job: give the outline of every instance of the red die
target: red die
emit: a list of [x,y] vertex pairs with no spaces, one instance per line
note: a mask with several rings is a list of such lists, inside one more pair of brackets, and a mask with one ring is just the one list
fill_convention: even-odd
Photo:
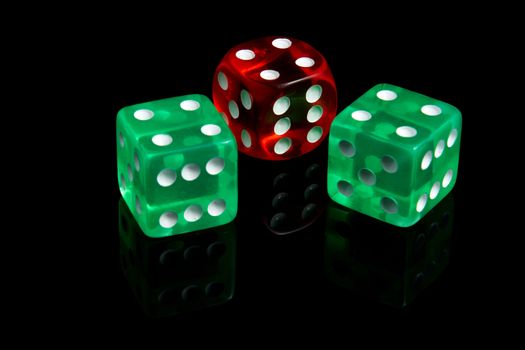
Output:
[[216,70],[213,83],[213,98],[215,106],[222,113],[236,138],[239,151],[258,158],[273,160],[289,159],[309,152],[316,148],[328,134],[330,125],[336,114],[337,104],[337,96],[334,79],[326,61],[319,52],[306,43],[293,38],[267,37],[236,46],[227,53]]

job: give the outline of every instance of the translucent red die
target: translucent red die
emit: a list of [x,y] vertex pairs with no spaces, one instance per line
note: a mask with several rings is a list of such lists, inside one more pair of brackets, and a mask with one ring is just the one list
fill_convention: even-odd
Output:
[[319,146],[328,134],[330,125],[336,114],[337,104],[337,94],[334,79],[325,58],[309,44],[293,38],[275,37],[266,37],[238,45],[229,50],[216,69],[213,81],[213,98],[215,106],[224,117],[236,138],[239,150],[244,153],[258,158],[270,160],[285,160],[307,153]]

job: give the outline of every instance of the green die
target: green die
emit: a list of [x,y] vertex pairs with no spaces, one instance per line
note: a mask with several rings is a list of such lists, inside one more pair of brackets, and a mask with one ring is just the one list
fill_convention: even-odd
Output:
[[461,128],[461,114],[459,110],[448,104],[396,86],[385,84],[379,84],[368,91],[344,110],[335,118],[331,127],[329,140],[328,181],[328,193],[335,202],[370,216],[400,227],[411,226],[419,220],[451,191],[456,181],[458,164]]
[[233,220],[237,211],[237,148],[234,136],[210,100],[202,95],[188,95],[125,107],[117,114],[117,161],[119,186],[124,199],[143,231],[150,237],[161,237],[199,230],[225,224]]

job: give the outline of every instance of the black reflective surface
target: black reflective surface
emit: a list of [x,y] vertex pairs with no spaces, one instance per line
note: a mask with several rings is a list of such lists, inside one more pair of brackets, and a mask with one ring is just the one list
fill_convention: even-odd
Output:
[[[322,281],[332,287],[336,286],[348,291],[350,297],[397,307],[405,307],[438,278],[448,265],[451,249],[454,209],[453,196],[449,196],[417,224],[409,228],[394,228],[333,203],[329,204],[327,210],[307,226],[293,233],[305,234],[308,246],[322,243],[324,264]],[[160,239],[151,239],[143,234],[124,202],[119,200],[119,231],[121,268],[139,305],[149,317],[172,316],[227,303],[234,296],[236,267],[236,249],[237,243],[236,222],[202,231]],[[287,286],[294,278],[290,275],[286,278],[286,271],[297,274],[287,265],[273,267],[284,271],[279,273],[272,272],[272,278],[277,278],[284,272],[283,277],[289,281],[268,281],[270,286],[275,284]],[[297,258],[297,250],[288,245],[306,242],[295,237],[288,242],[279,242]],[[305,255],[302,262],[306,269],[309,256]],[[265,234],[275,234],[272,228]],[[299,283],[297,293],[303,293]],[[264,256],[259,256],[261,262],[265,262]],[[263,270],[269,266],[262,263]],[[260,230],[251,234],[261,234]],[[320,235],[312,231],[321,231]],[[279,253],[286,255],[286,250]]]
[[[269,162],[241,157],[239,174],[244,178],[239,185],[240,208],[237,219],[230,224],[192,233],[159,239],[150,239],[143,234],[123,201],[119,201],[119,228],[121,267],[138,303],[128,307],[138,309],[138,304],[148,317],[174,316],[220,305],[230,313],[243,312],[245,304],[259,312],[284,309],[308,307],[331,300],[333,291],[346,295],[342,305],[350,300],[368,303],[374,307],[405,308],[436,281],[446,269],[450,259],[452,234],[454,226],[454,197],[452,193],[415,225],[408,228],[400,228],[378,221],[336,204],[327,198],[324,176],[326,172],[326,142],[317,151],[287,162]],[[444,297],[434,294],[427,302],[439,302]],[[310,216],[303,215],[313,206],[314,214]],[[280,217],[279,226],[275,225],[276,217]]]
[[[495,307],[494,291],[501,289],[498,280],[501,269],[495,267],[500,229],[491,223],[495,216],[495,202],[488,199],[489,189],[475,185],[479,165],[488,166],[486,155],[478,148],[476,127],[484,118],[477,107],[480,99],[469,96],[472,85],[464,70],[465,56],[444,54],[456,51],[457,37],[431,33],[424,42],[418,39],[428,27],[422,26],[416,36],[406,27],[399,40],[391,41],[368,36],[348,24],[316,30],[295,29],[283,23],[270,27],[246,24],[251,30],[219,29],[201,35],[184,30],[160,39],[134,30],[116,42],[116,52],[126,53],[125,65],[116,54],[109,92],[110,107],[104,118],[104,152],[102,198],[95,206],[101,222],[83,244],[89,258],[78,262],[90,267],[80,290],[88,296],[80,307],[95,311],[102,323],[116,324],[133,329],[162,327],[184,329],[228,329],[228,325],[239,327],[251,325],[268,333],[286,329],[291,325],[338,326],[388,319],[409,319],[430,332],[430,324],[442,320],[460,325],[465,320],[480,320]],[[289,163],[265,164],[242,155],[239,159],[239,215],[231,225],[232,234],[224,232],[226,251],[218,263],[207,260],[208,238],[195,250],[198,257],[205,257],[205,264],[197,268],[186,261],[180,245],[193,257],[191,237],[171,237],[161,250],[156,241],[131,248],[151,256],[135,266],[128,256],[125,240],[119,238],[119,194],[116,176],[114,118],[121,106],[190,93],[211,94],[211,81],[216,65],[230,47],[246,40],[273,34],[289,35],[307,41],[322,52],[332,68],[338,89],[340,110],[376,83],[386,82],[405,87],[453,104],[463,112],[463,129],[458,180],[452,193],[417,225],[405,230],[382,224],[339,207],[325,197],[323,177],[315,174],[327,165],[321,151]],[[135,47],[165,46],[167,41],[178,47],[177,54],[131,55]],[[184,262],[169,278],[156,271],[151,261],[168,261]],[[224,281],[224,290],[217,299],[207,298],[207,285],[214,280]],[[439,43],[440,55],[426,55],[429,43]],[[195,236],[215,237],[204,232]],[[164,248],[175,253],[161,254]],[[191,301],[184,306],[185,297]]]

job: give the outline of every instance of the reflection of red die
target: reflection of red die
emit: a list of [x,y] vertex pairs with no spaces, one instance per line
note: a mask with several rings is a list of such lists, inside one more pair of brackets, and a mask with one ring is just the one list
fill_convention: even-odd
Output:
[[213,103],[226,119],[237,140],[239,151],[258,158],[273,160],[289,159],[309,152],[316,148],[328,134],[330,125],[336,114],[337,96],[334,79],[326,61],[320,53],[306,43],[292,38],[268,37],[238,45],[231,49],[220,63],[215,73],[213,83]]

